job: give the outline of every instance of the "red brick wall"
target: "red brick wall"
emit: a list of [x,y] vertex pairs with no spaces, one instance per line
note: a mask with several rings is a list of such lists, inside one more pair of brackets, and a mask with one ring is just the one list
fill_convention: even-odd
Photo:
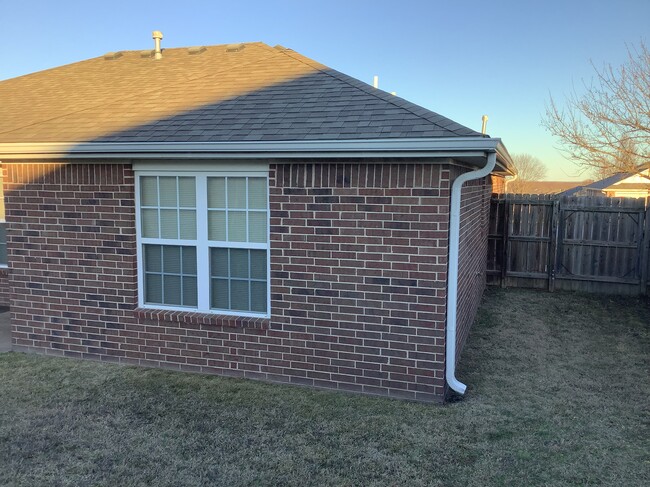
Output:
[[5,164],[7,169],[6,190],[11,296],[12,334],[14,346],[76,357],[95,354],[106,354],[126,341],[119,335],[129,323],[134,323],[132,310],[136,301],[136,284],[133,176],[129,165]]
[[[160,313],[137,310],[136,260],[133,174],[129,165],[98,165],[8,164],[7,187],[12,296],[13,341],[17,349],[70,356],[212,373],[422,400],[440,401],[444,393],[444,354],[448,213],[450,168],[415,164],[354,164],[312,164],[272,165],[269,178],[271,209],[272,315],[270,320],[229,318],[188,313]],[[471,253],[481,245],[473,235],[481,230],[488,206],[476,213],[485,185],[464,191],[459,325],[466,330],[485,278],[473,277],[474,269],[484,268],[485,254]]]
[[504,176],[498,175],[491,175],[492,193],[501,194],[505,193],[506,188],[505,183],[506,180]]
[[409,398],[441,400],[444,386],[443,378],[449,179],[449,172],[432,165],[393,165],[335,164],[329,165],[287,165],[278,167],[271,194],[272,222],[273,328],[284,343],[291,344],[293,336],[299,337],[289,356],[284,353],[274,370],[277,374],[290,365],[291,381],[328,387],[334,381],[339,388]]
[[487,248],[487,239],[489,219],[490,199],[492,188],[488,178],[470,181],[463,186],[461,201],[461,214],[459,264],[458,302],[457,309],[457,352],[456,356],[458,360],[477,312],[485,286],[486,278]]

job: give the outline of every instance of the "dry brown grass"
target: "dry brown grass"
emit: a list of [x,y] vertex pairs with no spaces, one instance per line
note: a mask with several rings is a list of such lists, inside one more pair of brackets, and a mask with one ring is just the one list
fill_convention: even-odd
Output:
[[441,407],[202,376],[16,354],[0,354],[0,485],[43,486],[345,485],[474,486],[507,485],[648,485],[650,481],[648,414],[648,368],[650,304],[640,300],[515,290],[489,290],[461,361],[459,377],[470,385],[464,400]]

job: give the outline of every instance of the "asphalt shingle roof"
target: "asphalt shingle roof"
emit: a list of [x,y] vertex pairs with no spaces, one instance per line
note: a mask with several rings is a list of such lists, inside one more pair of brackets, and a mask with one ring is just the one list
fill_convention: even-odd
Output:
[[476,132],[436,113],[389,94],[280,46],[274,48],[262,43],[247,43],[240,49],[230,52],[225,45],[209,46],[195,55],[187,48],[164,49],[162,59],[155,60],[145,51],[123,51],[113,58],[104,56],[0,82],[0,143],[36,142],[199,142],[289,140],[317,140],[481,136]]
[[596,181],[586,186],[586,188],[602,190],[610,186],[630,177],[634,175],[634,173],[628,172],[621,172],[608,177],[601,180]]

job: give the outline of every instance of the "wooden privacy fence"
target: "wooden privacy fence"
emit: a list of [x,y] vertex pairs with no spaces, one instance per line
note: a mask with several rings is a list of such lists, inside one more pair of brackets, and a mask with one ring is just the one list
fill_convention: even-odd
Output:
[[488,254],[488,283],[504,286],[593,291],[620,294],[648,294],[650,283],[650,206],[646,207],[645,201],[636,199],[597,197],[558,197],[554,195],[492,195],[491,204]]

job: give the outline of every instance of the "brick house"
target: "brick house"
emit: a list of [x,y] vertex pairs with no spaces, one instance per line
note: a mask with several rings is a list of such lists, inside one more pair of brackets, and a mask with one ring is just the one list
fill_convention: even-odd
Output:
[[4,303],[11,307],[13,350],[242,377],[425,401],[442,401],[449,388],[464,392],[453,371],[484,289],[489,195],[514,168],[501,142],[329,68],[281,46],[242,44],[116,53],[0,82],[0,149],[7,224],[7,264],[0,286]]

